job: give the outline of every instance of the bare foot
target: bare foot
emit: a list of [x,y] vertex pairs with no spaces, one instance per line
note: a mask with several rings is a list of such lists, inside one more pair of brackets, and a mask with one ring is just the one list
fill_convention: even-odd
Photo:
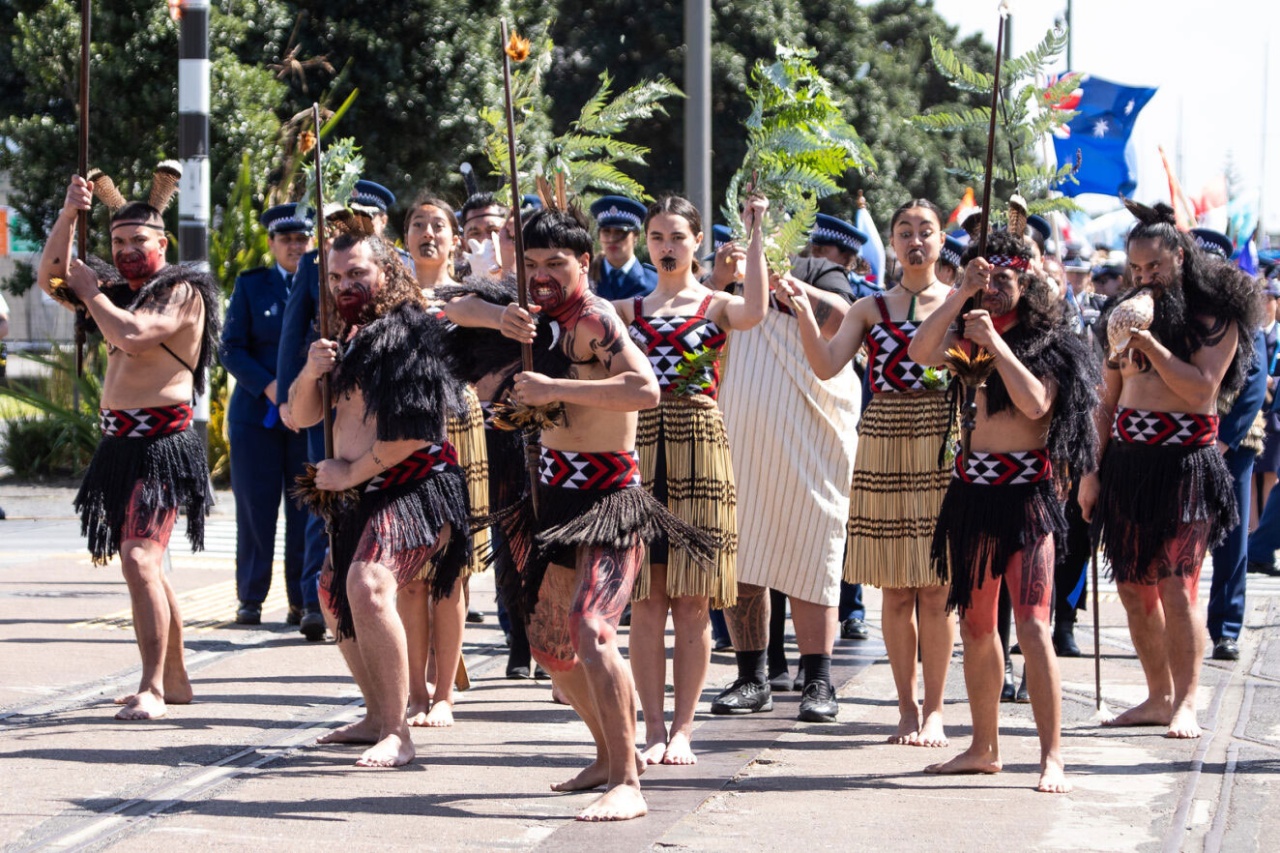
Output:
[[909,745],[914,744],[919,728],[919,719],[918,714],[915,710],[901,713],[899,722],[896,732],[886,740],[889,744]]
[[1043,760],[1041,775],[1037,787],[1038,792],[1053,793],[1069,793],[1074,788],[1066,778],[1064,767],[1059,759],[1055,758]]
[[1171,704],[1167,701],[1149,697],[1147,700],[1129,709],[1112,719],[1101,723],[1105,726],[1118,727],[1151,726],[1170,725],[1173,715]]
[[356,767],[377,768],[384,768],[402,766],[412,761],[416,754],[414,746],[407,734],[393,733],[381,739],[372,747],[364,752],[361,757],[355,763]]
[[415,701],[411,699],[406,714],[406,723],[411,727],[422,727],[428,725],[427,719],[428,719],[427,713],[430,707],[430,702]]
[[605,793],[578,815],[577,820],[593,822],[618,821],[641,817],[647,814],[647,805],[638,786],[620,784]]
[[432,705],[426,717],[424,726],[440,728],[453,726],[452,700],[437,700]]
[[123,708],[115,715],[115,719],[131,721],[157,719],[164,717],[168,711],[164,699],[150,692],[141,692],[133,695],[125,704]]
[[1193,708],[1182,708],[1175,713],[1170,722],[1166,737],[1178,739],[1192,739],[1201,737],[1202,731],[1199,725]]
[[553,680],[552,684],[551,701],[557,704],[569,706],[572,704],[569,701],[560,691],[558,687]]
[[664,763],[667,747],[665,740],[665,733],[660,733],[659,738],[662,738],[655,743],[649,741],[644,748],[638,753],[645,764],[654,765]]
[[971,745],[969,749],[947,762],[930,765],[926,767],[924,772],[932,774],[951,775],[976,774],[993,774],[1002,771],[1002,764],[998,757],[990,751],[985,749],[975,750]]
[[557,792],[571,792],[589,790],[605,784],[608,780],[608,767],[606,762],[596,760],[575,776],[564,782],[551,785],[551,790]]
[[317,744],[373,744],[379,741],[380,728],[366,717],[360,720],[341,727],[317,738]]
[[913,745],[932,748],[945,747],[949,745],[949,741],[945,733],[942,715],[938,713],[933,713],[926,716],[923,724],[912,742]]
[[[193,700],[193,689],[185,671],[183,671],[174,677],[166,676],[164,680],[164,704],[183,705],[190,704]],[[131,693],[115,697],[112,701],[116,705],[127,705],[133,702],[137,694]]]
[[692,765],[697,763],[697,758],[693,753],[688,735],[683,732],[674,732],[667,743],[666,752],[662,763],[669,765]]

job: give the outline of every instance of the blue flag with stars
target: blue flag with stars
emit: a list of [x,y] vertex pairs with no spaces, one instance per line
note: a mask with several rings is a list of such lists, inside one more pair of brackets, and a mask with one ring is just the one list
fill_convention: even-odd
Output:
[[1055,132],[1054,145],[1058,164],[1074,163],[1079,151],[1080,167],[1075,176],[1079,184],[1065,182],[1057,188],[1066,196],[1076,196],[1084,193],[1131,194],[1137,186],[1127,149],[1130,135],[1139,113],[1157,90],[1153,88],[1124,86],[1088,74],[1080,74],[1078,87],[1057,106],[1078,112],[1075,118]]

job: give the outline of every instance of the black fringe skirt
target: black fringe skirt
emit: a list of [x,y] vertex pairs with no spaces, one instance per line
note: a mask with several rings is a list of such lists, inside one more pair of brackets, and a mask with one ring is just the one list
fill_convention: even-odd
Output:
[[499,591],[508,610],[527,621],[535,609],[544,574],[551,563],[574,568],[577,548],[586,545],[625,549],[666,536],[672,548],[687,550],[705,569],[714,566],[716,551],[713,536],[677,518],[641,486],[598,491],[539,485],[539,515],[535,518],[531,500],[527,494],[516,503],[478,522],[497,525],[501,534],[489,557],[491,563],[510,559],[519,571],[498,573]]
[[434,547],[445,524],[451,526],[449,540],[443,549],[411,576],[397,578],[401,586],[415,579],[429,578],[435,599],[448,595],[470,561],[472,553],[466,478],[461,469],[455,465],[404,486],[361,493],[357,506],[340,514],[331,525],[333,577],[330,588],[339,638],[355,638],[355,631],[346,584],[351,564],[365,535],[377,536],[381,551],[391,554]]
[[1067,524],[1062,504],[1058,499],[1052,479],[1013,485],[986,485],[966,482],[954,477],[944,497],[931,547],[931,560],[939,581],[952,584],[947,607],[963,610],[970,606],[973,589],[981,587],[988,577],[1002,578],[1010,559],[1021,550],[1047,535],[1054,536],[1055,560],[1063,559]]
[[135,485],[141,483],[139,510],[149,515],[180,508],[187,516],[186,534],[193,551],[203,550],[205,522],[212,500],[205,449],[193,430],[188,429],[167,435],[150,438],[103,436],[87,469],[73,505],[81,517],[81,532],[87,539],[93,562],[104,566],[120,549],[122,531]]
[[[1215,446],[1193,448],[1170,445],[1150,445],[1118,441],[1113,438],[1106,449],[1100,468],[1101,489],[1090,532],[1094,549],[1100,546],[1110,564],[1112,578],[1119,582],[1154,583],[1158,578],[1151,565],[1162,547],[1186,524],[1209,523],[1208,547],[1216,547],[1239,522],[1238,510],[1228,468]],[[1178,570],[1172,566],[1165,569],[1166,575]]]

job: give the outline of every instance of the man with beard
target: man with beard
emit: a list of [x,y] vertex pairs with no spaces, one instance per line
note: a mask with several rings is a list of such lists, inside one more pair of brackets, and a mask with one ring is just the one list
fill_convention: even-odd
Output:
[[311,345],[306,365],[290,389],[290,404],[301,427],[322,420],[321,379],[331,372],[335,402],[334,457],[316,465],[312,502],[327,505],[333,551],[320,581],[321,596],[341,651],[366,702],[366,718],[319,739],[320,743],[371,743],[356,766],[388,767],[406,764],[416,756],[405,715],[409,693],[406,636],[396,610],[397,590],[428,575],[437,598],[450,592],[470,556],[466,487],[454,447],[445,439],[446,415],[461,406],[461,389],[444,363],[444,327],[428,314],[421,289],[387,242],[375,236],[345,232],[334,239],[329,254],[329,283],[340,323],[336,340],[319,339]]
[[1176,228],[1172,209],[1164,205],[1151,208],[1125,201],[1139,221],[1129,233],[1126,247],[1133,289],[1119,299],[1108,317],[1109,351],[1098,424],[1104,449],[1099,472],[1081,480],[1079,503],[1110,563],[1148,688],[1148,698],[1110,723],[1117,726],[1166,725],[1168,737],[1193,738],[1201,734],[1194,707],[1206,628],[1196,606],[1199,576],[1206,549],[1219,543],[1239,519],[1228,468],[1217,447],[1219,395],[1238,392],[1253,358],[1253,332],[1260,307],[1251,280],[1196,249],[1189,236]]
[[[984,256],[971,245],[960,289],[922,322],[907,352],[920,365],[948,365],[962,380],[967,375],[947,349],[984,350],[994,357],[994,369],[977,396],[976,428],[960,454],[939,515],[931,552],[937,576],[951,579],[950,606],[959,608],[964,649],[964,674],[973,722],[972,745],[956,758],[925,768],[930,774],[1000,773],[999,710],[1003,665],[997,622],[1001,586],[1008,584],[1041,751],[1040,792],[1070,792],[1060,748],[1061,686],[1049,629],[1055,563],[1061,554],[1067,526],[1056,483],[1093,468],[1096,438],[1092,419],[1098,376],[1083,342],[1071,332],[1062,316],[1061,302],[1049,284],[1031,270],[1032,250],[1026,239],[1000,230],[990,235]],[[963,312],[969,298],[976,298],[976,308]],[[961,332],[948,332],[959,320]]]
[[[193,395],[204,391],[206,368],[218,342],[220,292],[209,275],[165,262],[166,237],[162,213],[176,191],[180,169],[168,161],[159,167],[148,202],[127,202],[107,176],[91,171],[89,181],[74,175],[44,251],[39,272],[40,287],[60,300],[82,304],[108,345],[108,365],[102,388],[100,417],[103,435],[74,502],[95,564],[106,564],[118,551],[131,600],[133,622],[143,665],[138,692],[117,699],[119,720],[163,718],[169,704],[189,704],[193,694],[183,660],[182,622],[176,595],[164,571],[162,559],[180,508],[187,513],[187,536],[195,551],[203,548],[204,521],[211,500],[203,442],[191,431]],[[111,208],[111,241],[114,270],[92,259],[71,259],[77,215],[89,209],[94,193]]]
[[535,344],[535,370],[515,374],[511,402],[527,410],[561,405],[564,417],[543,419],[536,509],[528,496],[495,518],[502,532],[501,547],[509,549],[519,570],[519,590],[507,590],[508,605],[525,614],[532,653],[586,723],[595,741],[596,759],[585,770],[552,789],[567,792],[607,786],[607,791],[578,817],[590,821],[627,820],[648,813],[641,790],[635,739],[636,700],[633,679],[617,648],[616,631],[644,555],[644,542],[666,532],[672,546],[694,550],[704,565],[712,560],[709,538],[673,517],[642,485],[635,448],[637,412],[659,402],[658,383],[647,358],[632,341],[612,305],[590,292],[591,238],[585,221],[579,212],[549,209],[536,212],[523,224],[524,260],[532,303],[528,312],[506,297],[467,296],[449,303],[448,314],[458,324],[499,330],[508,339]]
[[635,254],[637,238],[648,209],[640,202],[621,196],[604,196],[591,205],[590,212],[596,219],[602,252],[590,269],[590,279],[597,294],[607,300],[626,300],[651,293],[657,285],[657,271],[651,266],[641,263]]
[[[316,321],[319,298],[318,252],[326,247],[318,247],[304,255],[300,262],[285,306],[279,343],[276,377],[278,387],[288,391],[304,366],[310,344],[319,336]],[[327,548],[323,520],[311,515],[307,523],[301,584],[303,607],[299,630],[310,641],[324,640],[325,622],[319,606],[317,581]],[[362,179],[357,181],[350,200],[352,210],[369,221],[373,233],[381,238],[388,220],[387,207],[395,203],[396,197],[386,188],[372,181]],[[306,430],[308,460],[314,464],[323,458],[323,431],[317,426]],[[300,429],[287,400],[279,406],[280,421],[291,430]],[[396,249],[398,255],[409,269],[414,265],[406,252]],[[336,218],[335,213],[329,213],[328,218]]]

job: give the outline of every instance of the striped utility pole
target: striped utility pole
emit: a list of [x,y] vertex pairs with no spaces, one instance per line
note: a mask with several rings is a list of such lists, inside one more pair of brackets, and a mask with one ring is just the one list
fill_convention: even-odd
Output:
[[[180,186],[178,238],[180,260],[208,267],[208,226],[210,219],[209,115],[210,111],[211,67],[209,56],[209,34],[210,0],[170,0],[170,9],[176,12],[180,22],[179,51],[178,117],[179,123],[178,156],[184,167]],[[194,418],[198,432],[207,444],[208,398],[202,395],[196,402]]]

